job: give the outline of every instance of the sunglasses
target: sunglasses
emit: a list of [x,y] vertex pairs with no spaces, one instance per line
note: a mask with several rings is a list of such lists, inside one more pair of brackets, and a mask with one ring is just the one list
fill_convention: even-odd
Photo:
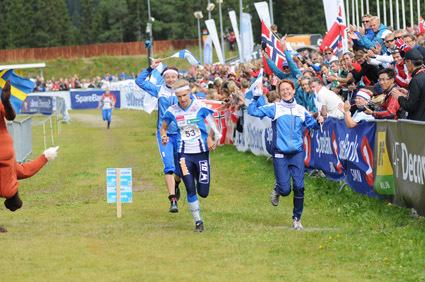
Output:
[[385,39],[385,43],[388,43],[396,41],[395,40],[395,38],[392,39],[386,40]]
[[361,22],[363,23],[368,23],[370,21],[366,20],[364,21]]

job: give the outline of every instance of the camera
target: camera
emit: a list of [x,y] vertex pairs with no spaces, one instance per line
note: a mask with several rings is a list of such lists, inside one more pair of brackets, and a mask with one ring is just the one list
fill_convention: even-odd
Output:
[[378,106],[374,103],[371,101],[370,100],[366,106],[368,108],[373,111],[376,111],[378,108]]

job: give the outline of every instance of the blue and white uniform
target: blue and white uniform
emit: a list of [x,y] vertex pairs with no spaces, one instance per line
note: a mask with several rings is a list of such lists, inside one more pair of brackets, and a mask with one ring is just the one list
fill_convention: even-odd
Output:
[[204,120],[206,120],[216,135],[216,140],[220,136],[212,116],[213,111],[208,108],[200,101],[191,99],[191,104],[184,110],[179,104],[171,105],[164,115],[163,119],[167,124],[176,123],[178,127],[177,139],[177,143],[180,166],[183,181],[186,187],[187,193],[187,199],[195,222],[201,222],[199,202],[197,196],[198,195],[204,198],[208,197],[210,186],[210,167],[208,146],[207,142],[208,134],[208,130]]
[[294,99],[291,103],[283,101],[263,106],[259,106],[256,97],[248,107],[248,113],[253,116],[258,117],[268,117],[272,120],[273,140],[272,145],[274,170],[276,181],[275,189],[281,196],[285,196],[289,195],[291,191],[290,181],[291,175],[293,180],[294,200],[293,218],[300,220],[302,215],[304,198],[304,156],[305,154],[303,146],[303,126],[310,128],[317,128],[318,124],[303,106],[297,104]]
[[168,127],[167,134],[170,140],[166,145],[162,144],[160,133],[160,129],[162,125],[162,120],[165,113],[169,106],[176,104],[178,102],[173,89],[164,84],[160,86],[155,85],[146,79],[148,78],[153,70],[150,66],[139,74],[135,82],[138,86],[152,96],[158,98],[158,108],[157,131],[157,142],[162,160],[164,165],[164,173],[168,174],[175,173],[179,175],[178,166],[176,162],[177,156],[176,138],[177,134],[177,127],[175,123],[170,123]]

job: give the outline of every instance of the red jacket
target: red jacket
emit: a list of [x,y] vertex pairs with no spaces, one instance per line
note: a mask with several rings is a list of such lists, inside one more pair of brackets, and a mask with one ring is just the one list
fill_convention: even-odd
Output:
[[381,106],[383,110],[381,111],[375,111],[372,115],[377,119],[396,119],[398,118],[397,113],[400,107],[398,100],[394,98],[391,94],[391,90],[397,86],[393,86],[389,91],[387,91],[384,101]]
[[406,66],[403,61],[403,63],[395,65],[395,70],[394,68],[396,75],[395,80],[398,86],[405,88],[407,88],[410,80],[410,76],[408,74],[407,68]]

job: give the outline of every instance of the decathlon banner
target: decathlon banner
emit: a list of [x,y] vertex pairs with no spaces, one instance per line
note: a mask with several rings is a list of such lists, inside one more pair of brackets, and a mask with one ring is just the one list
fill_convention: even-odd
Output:
[[400,120],[397,122],[386,122],[387,126],[387,144],[391,163],[393,167],[396,184],[394,203],[400,206],[416,209],[419,215],[425,215],[425,135],[419,133],[424,131],[425,123],[405,120]]
[[[99,89],[95,90],[88,90],[74,91],[70,91],[71,103],[72,110],[73,109],[89,109],[98,108],[100,99],[103,94],[104,94],[104,90],[100,90]],[[115,96],[116,101],[115,106],[115,108],[119,108],[121,107],[120,98],[120,92],[118,91],[110,91],[111,94]]]

